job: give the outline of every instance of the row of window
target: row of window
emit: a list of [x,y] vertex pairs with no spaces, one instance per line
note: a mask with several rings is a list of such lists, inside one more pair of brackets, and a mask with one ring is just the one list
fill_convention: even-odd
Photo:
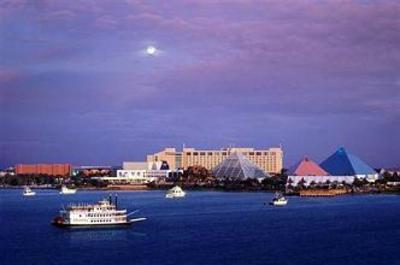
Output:
[[91,223],[109,223],[113,220],[109,219],[101,219],[97,220],[90,220]]
[[[264,155],[269,155],[276,156],[276,154],[275,153],[263,152],[244,152],[241,154],[246,155],[253,156],[255,155],[259,156]],[[197,155],[204,156],[206,155],[206,152],[194,152],[192,153],[190,152],[185,153],[189,156],[193,155],[194,156],[199,156]],[[226,152],[218,153],[207,152],[207,155],[210,156],[214,155],[219,156],[227,156],[227,154]]]
[[[189,166],[191,164],[199,163],[204,164],[213,164],[215,165],[220,163],[224,160],[213,160],[195,159],[189,159],[188,162]],[[265,165],[272,164],[274,165],[278,162],[275,160],[261,160],[255,159],[257,160],[250,160],[258,164],[267,164]]]
[[[89,213],[88,216],[89,217],[111,217],[116,215],[114,214],[93,214]],[[81,217],[81,215],[78,216]]]

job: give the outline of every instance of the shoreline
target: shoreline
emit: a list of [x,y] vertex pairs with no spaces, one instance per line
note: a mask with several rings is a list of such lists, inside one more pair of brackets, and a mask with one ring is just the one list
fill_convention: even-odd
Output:
[[[133,191],[165,191],[169,189],[169,187],[163,186],[153,187],[149,187],[145,185],[130,186],[118,185],[119,186],[101,188],[101,187],[81,187],[75,188],[79,191],[117,191],[126,191],[124,192]],[[257,192],[267,193],[271,193],[278,192],[279,190],[247,189],[227,189],[207,187],[187,187],[186,185],[185,190],[192,191],[207,192],[211,191],[222,192],[252,192],[259,193]],[[314,196],[317,197],[339,197],[351,195],[400,195],[400,191],[375,191],[373,192],[349,192],[332,196]],[[0,186],[0,190],[21,190],[26,186],[24,185],[22,186]],[[40,190],[60,190],[56,187],[50,187],[30,186],[31,189]],[[306,197],[308,196],[300,196],[300,194],[295,194],[289,193],[285,196]]]

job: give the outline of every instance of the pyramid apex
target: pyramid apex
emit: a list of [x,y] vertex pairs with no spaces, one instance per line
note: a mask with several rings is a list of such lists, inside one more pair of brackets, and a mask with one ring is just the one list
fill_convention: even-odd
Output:
[[338,148],[337,152],[344,153],[346,152],[346,149],[342,146]]

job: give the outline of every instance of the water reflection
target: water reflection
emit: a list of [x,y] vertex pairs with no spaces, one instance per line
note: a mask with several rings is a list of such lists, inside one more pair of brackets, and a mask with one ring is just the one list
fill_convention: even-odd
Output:
[[62,231],[64,239],[69,241],[70,243],[83,242],[112,242],[132,240],[136,238],[143,238],[147,236],[147,234],[133,231],[131,228],[121,228],[115,227],[117,228],[67,228]]

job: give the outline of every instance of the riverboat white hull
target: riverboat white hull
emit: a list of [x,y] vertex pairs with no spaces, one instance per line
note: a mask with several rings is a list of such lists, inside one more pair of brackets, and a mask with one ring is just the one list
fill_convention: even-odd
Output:
[[140,218],[130,219],[127,221],[122,222],[102,223],[83,223],[85,222],[77,223],[70,223],[66,222],[58,217],[57,217],[53,220],[52,224],[59,227],[108,227],[125,226],[129,226],[133,224],[134,223],[144,221],[147,219],[145,218]]

